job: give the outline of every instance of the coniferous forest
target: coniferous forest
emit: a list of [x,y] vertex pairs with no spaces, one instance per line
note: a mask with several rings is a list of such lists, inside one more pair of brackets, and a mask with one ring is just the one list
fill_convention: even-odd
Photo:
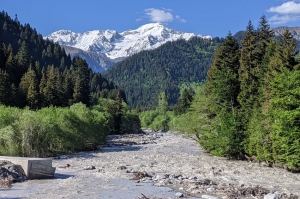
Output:
[[212,64],[207,74],[207,79],[205,83],[195,89],[195,94],[191,96],[187,95],[187,91],[183,92],[176,105],[178,112],[165,112],[164,117],[156,111],[148,111],[141,114],[141,125],[155,129],[170,129],[194,135],[204,149],[214,155],[237,159],[247,159],[253,161],[264,161],[270,166],[282,167],[294,172],[300,171],[300,136],[299,121],[300,111],[299,106],[300,98],[300,58],[296,41],[287,29],[278,40],[274,36],[264,15],[262,16],[257,29],[249,21],[243,39],[239,42],[229,33],[222,44],[217,47]]
[[183,85],[193,83],[199,83],[205,80],[207,71],[210,66],[216,46],[223,40],[215,37],[213,40],[194,37],[187,41],[183,39],[167,43],[156,49],[149,51],[143,51],[117,64],[106,72],[105,76],[112,81],[125,90],[128,104],[134,108],[152,108],[157,106],[158,102],[158,96],[161,92],[165,92],[168,97],[168,102],[173,105],[176,103],[180,95],[180,87]]
[[110,133],[122,133],[130,130],[132,121],[138,121],[137,116],[130,113],[129,109],[126,104],[126,99],[124,91],[117,88],[113,82],[109,81],[99,73],[94,73],[88,66],[85,60],[78,57],[71,58],[59,45],[43,38],[37,31],[28,24],[21,25],[16,15],[13,20],[4,10],[0,15],[0,141],[0,155],[39,156],[47,156],[55,154],[95,148],[99,144],[104,142],[106,136]]

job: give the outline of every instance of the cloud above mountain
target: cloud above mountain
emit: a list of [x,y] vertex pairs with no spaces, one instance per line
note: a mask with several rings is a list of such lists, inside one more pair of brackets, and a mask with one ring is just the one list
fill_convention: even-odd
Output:
[[270,23],[273,24],[284,24],[289,22],[298,21],[300,20],[300,3],[298,3],[295,1],[288,1],[279,6],[272,7],[266,11],[274,13],[277,13],[269,19]]
[[163,9],[152,8],[148,8],[144,10],[144,16],[136,20],[136,21],[140,21],[144,19],[144,18],[149,20],[152,22],[157,22],[164,23],[173,22],[175,19],[181,22],[185,23],[186,21],[186,20],[182,18],[178,15],[175,16],[171,13],[174,12],[170,9],[162,8]]

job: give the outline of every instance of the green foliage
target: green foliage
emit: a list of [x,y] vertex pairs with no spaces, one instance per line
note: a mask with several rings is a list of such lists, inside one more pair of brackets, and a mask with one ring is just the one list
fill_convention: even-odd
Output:
[[186,88],[185,87],[182,91],[182,92],[179,99],[178,100],[178,101],[174,108],[174,113],[175,115],[179,115],[185,113],[186,113],[186,112],[190,106],[193,99],[193,95],[192,95],[191,91],[190,91]]
[[169,130],[169,126],[168,124],[170,120],[170,117],[166,114],[159,114],[158,116],[157,114],[157,118],[156,116],[153,121],[150,125],[150,128],[155,131],[156,131],[160,130],[165,131]]
[[114,117],[106,111],[100,111],[88,108],[83,103],[77,103],[68,108],[58,108],[52,107],[43,108],[37,111],[32,111],[28,109],[19,109],[0,105],[0,142],[1,144],[0,155],[8,155],[27,156],[44,157],[58,154],[59,153],[67,153],[82,150],[93,149],[105,141],[105,138],[110,132],[111,125]]
[[182,84],[197,83],[202,82],[206,77],[207,71],[210,66],[215,48],[222,40],[215,38],[211,40],[194,37],[187,41],[183,40],[179,40],[172,42],[168,42],[156,49],[149,51],[144,51],[132,56],[110,68],[105,75],[106,77],[116,83],[120,88],[124,88],[126,95],[128,104],[134,108],[139,107],[143,109],[156,107],[158,103],[157,97],[161,92],[165,92],[168,97],[168,103],[171,105],[175,105],[180,95],[180,87]]
[[300,71],[297,70],[295,71],[284,70],[283,73],[276,76],[272,85],[272,95],[273,97],[271,103],[271,113],[273,121],[272,130],[270,135],[272,142],[272,152],[274,159],[277,164],[286,164],[290,170],[300,170],[300,128],[299,124],[300,112],[300,100],[299,102],[300,94]]
[[167,97],[165,92],[161,92],[159,96],[158,103],[158,105],[156,109],[160,115],[165,115],[168,110],[168,102]]
[[159,115],[158,111],[154,110],[148,110],[150,111],[145,111],[140,113],[141,126],[145,128],[150,128],[150,126],[153,122],[155,118]]

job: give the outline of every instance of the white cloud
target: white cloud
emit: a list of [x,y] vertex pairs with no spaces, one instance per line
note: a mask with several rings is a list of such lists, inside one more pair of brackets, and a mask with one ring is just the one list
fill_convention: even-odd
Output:
[[179,15],[176,15],[176,19],[177,19],[182,22],[185,23],[186,23],[186,20],[181,18]]
[[178,15],[175,16],[171,13],[174,12],[170,9],[165,8],[159,9],[153,8],[149,8],[144,10],[145,16],[136,20],[137,21],[139,21],[143,19],[143,18],[147,18],[148,19],[152,22],[159,22],[164,23],[173,22],[174,20],[175,19],[181,22],[185,23],[186,21],[187,20],[183,19]]
[[149,18],[151,22],[172,22],[174,18],[172,14],[171,15],[170,11],[166,10],[162,10],[153,8],[148,8],[150,9],[145,9],[145,13],[146,17],[148,17]]
[[269,22],[272,24],[284,24],[289,22],[296,21],[300,20],[300,16],[286,15],[275,15],[273,16],[269,19]]
[[296,3],[293,1],[288,1],[290,2],[286,2],[279,6],[275,7],[271,7],[268,11],[269,12],[274,12],[280,14],[300,14],[300,3]]
[[296,21],[300,20],[300,3],[296,3],[295,1],[288,1],[279,6],[273,7],[272,7],[266,11],[276,13],[276,15],[272,16],[269,20],[271,24],[284,24],[289,22]]

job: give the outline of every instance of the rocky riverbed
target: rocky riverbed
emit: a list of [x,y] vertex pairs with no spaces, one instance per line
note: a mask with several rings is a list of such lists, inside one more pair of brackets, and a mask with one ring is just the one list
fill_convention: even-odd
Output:
[[16,183],[9,189],[0,189],[0,197],[5,198],[115,198],[125,199],[174,198],[208,198],[212,199],[221,198],[263,198],[270,199],[281,198],[300,199],[300,174],[290,173],[283,169],[267,167],[265,164],[228,160],[224,158],[214,157],[204,152],[194,140],[171,132],[153,132],[145,130],[144,133],[138,134],[114,135],[109,136],[106,145],[99,147],[99,150],[90,152],[82,152],[74,154],[61,156],[53,160],[53,166],[57,167],[54,179],[44,180],[32,180],[21,183]]

